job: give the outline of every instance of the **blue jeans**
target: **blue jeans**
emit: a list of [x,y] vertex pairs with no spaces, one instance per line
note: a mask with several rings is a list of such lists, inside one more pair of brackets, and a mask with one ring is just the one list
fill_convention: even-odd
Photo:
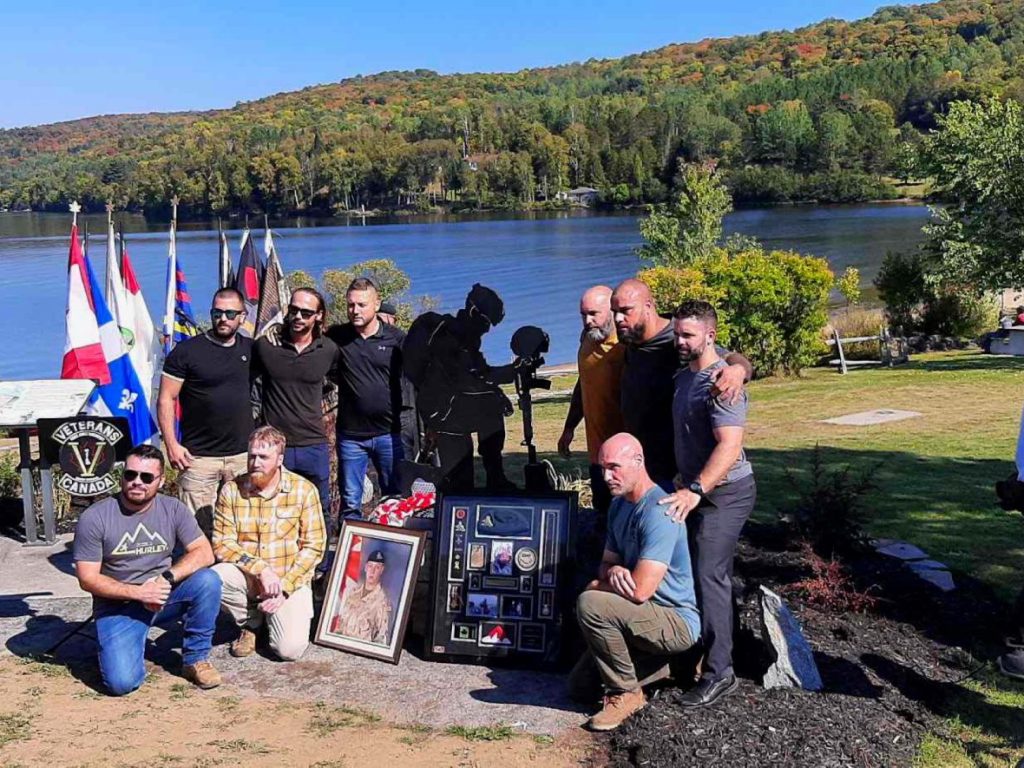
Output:
[[330,518],[330,455],[328,443],[324,443],[310,446],[286,447],[284,459],[284,466],[289,470],[309,480],[317,489],[321,504],[325,525],[325,531],[331,533]]
[[151,626],[183,618],[182,662],[188,665],[205,660],[210,652],[221,599],[221,580],[212,570],[204,567],[173,588],[167,601],[159,612],[154,613],[138,602],[132,601],[97,610],[96,626],[101,676],[109,692],[116,696],[126,695],[140,687],[145,677],[144,659],[146,639]]
[[362,507],[363,485],[369,460],[373,461],[383,496],[397,493],[398,465],[405,456],[400,434],[388,434],[367,438],[358,438],[346,437],[339,433],[337,443],[339,470],[339,483],[341,487],[343,513],[360,512]]

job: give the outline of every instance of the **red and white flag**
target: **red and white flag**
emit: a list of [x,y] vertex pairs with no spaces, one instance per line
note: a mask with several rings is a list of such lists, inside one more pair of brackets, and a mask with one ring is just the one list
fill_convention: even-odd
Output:
[[122,234],[121,240],[120,269],[124,293],[123,314],[118,320],[124,334],[126,329],[131,336],[132,343],[129,347],[129,356],[149,400],[151,409],[155,412],[156,399],[154,393],[158,385],[156,373],[159,367],[157,357],[161,347],[156,327],[146,304],[129,255],[127,245]]
[[68,296],[66,308],[66,336],[61,374],[61,379],[92,379],[102,386],[111,383],[111,374],[105,357],[87,271],[78,236],[77,224],[72,224],[68,268]]

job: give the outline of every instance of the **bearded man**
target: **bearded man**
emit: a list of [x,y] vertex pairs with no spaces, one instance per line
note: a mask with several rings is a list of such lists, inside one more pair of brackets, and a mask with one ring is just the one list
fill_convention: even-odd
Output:
[[253,431],[248,444],[248,472],[226,484],[217,501],[213,535],[213,548],[219,563],[213,568],[223,583],[222,610],[228,613],[240,629],[239,637],[231,644],[230,653],[236,657],[247,657],[255,651],[257,629],[265,623],[268,630],[270,649],[282,660],[298,660],[308,645],[313,609],[311,582],[315,568],[322,559],[326,548],[326,535],[318,490],[311,482],[284,467],[286,437],[274,427],[264,426]]
[[618,342],[611,306],[612,288],[601,285],[589,288],[581,297],[579,310],[583,326],[578,353],[578,379],[573,391],[569,409],[558,445],[558,452],[568,458],[576,427],[584,420],[594,510],[597,514],[598,530],[603,533],[611,498],[598,461],[598,453],[601,446],[610,436],[625,431],[620,404],[620,386],[624,361],[625,347]]

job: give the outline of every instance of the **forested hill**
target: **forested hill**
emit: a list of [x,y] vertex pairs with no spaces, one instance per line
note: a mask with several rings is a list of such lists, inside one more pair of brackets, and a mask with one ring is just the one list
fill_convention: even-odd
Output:
[[413,205],[518,206],[555,201],[558,192],[581,186],[596,187],[608,203],[659,201],[670,192],[678,160],[717,160],[739,200],[856,199],[894,194],[882,176],[912,176],[916,144],[950,101],[995,95],[1024,96],[1024,0],[946,0],[928,5],[884,8],[860,21],[827,20],[798,30],[670,45],[639,55],[502,74],[439,75],[430,71],[390,72],[302,89],[212,112],[108,116],[0,132],[0,207],[58,208],[70,197],[97,208],[108,199],[132,208],[159,209],[177,192],[192,215],[244,210],[277,212]]

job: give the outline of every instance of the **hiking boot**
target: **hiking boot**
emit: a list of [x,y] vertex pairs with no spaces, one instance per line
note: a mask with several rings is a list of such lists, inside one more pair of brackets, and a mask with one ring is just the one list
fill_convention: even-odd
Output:
[[641,688],[631,691],[608,695],[604,697],[602,710],[591,718],[588,724],[590,729],[596,731],[610,731],[620,726],[625,720],[645,706],[646,698]]
[[182,669],[182,677],[191,682],[201,689],[210,689],[221,685],[222,681],[221,675],[212,664],[207,660],[203,660],[190,665],[184,665]]
[[238,658],[243,658],[252,655],[256,649],[256,636],[255,632],[247,628],[242,628],[239,637],[231,643],[229,651],[232,656]]
[[999,657],[998,662],[999,669],[1005,675],[1020,680],[1024,680],[1024,650],[1019,649],[1006,653]]

